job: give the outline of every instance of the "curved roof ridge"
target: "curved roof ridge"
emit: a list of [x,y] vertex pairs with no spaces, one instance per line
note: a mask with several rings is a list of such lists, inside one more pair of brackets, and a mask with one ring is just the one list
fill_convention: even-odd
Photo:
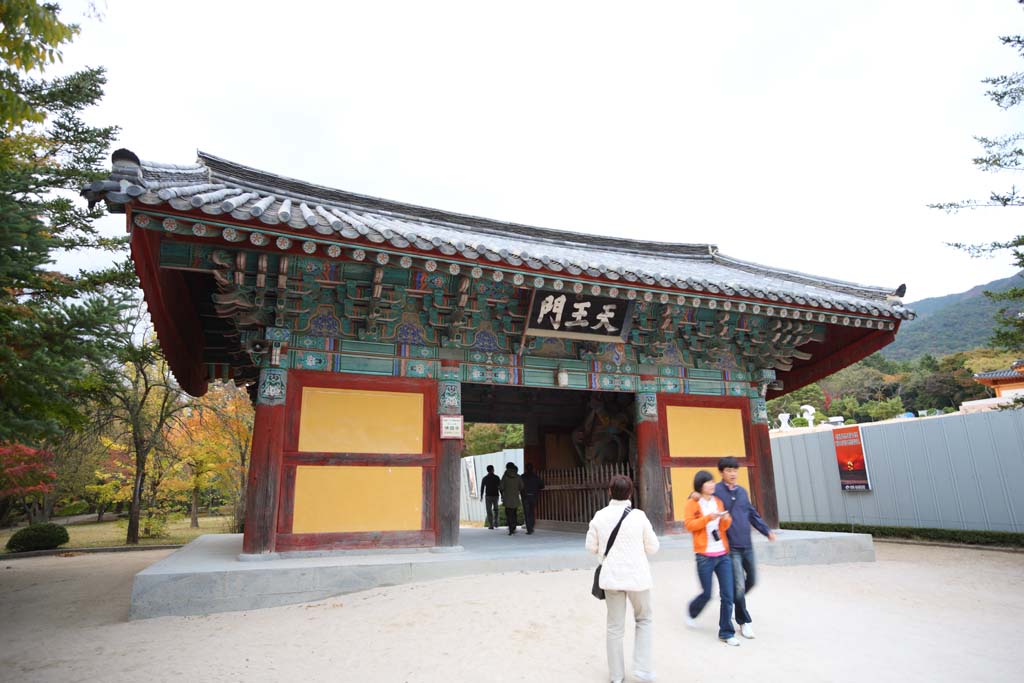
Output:
[[[539,227],[447,211],[355,193],[275,174],[227,160],[199,150],[199,159],[214,175],[235,179],[248,184],[257,184],[268,193],[281,194],[299,194],[321,203],[326,200],[392,214],[398,217],[411,217],[439,224],[462,228],[471,228],[485,233],[526,236],[543,241],[565,244],[569,238],[575,238],[581,246],[596,246],[637,254],[665,253],[692,258],[710,259],[717,250],[716,245],[697,243],[677,243],[635,240]],[[275,179],[286,185],[274,185]]]
[[783,279],[801,284],[820,286],[825,284],[847,291],[851,294],[883,300],[894,293],[894,289],[879,286],[867,285],[790,270],[777,268],[738,259],[716,252],[714,260],[734,268],[757,274],[779,277]]

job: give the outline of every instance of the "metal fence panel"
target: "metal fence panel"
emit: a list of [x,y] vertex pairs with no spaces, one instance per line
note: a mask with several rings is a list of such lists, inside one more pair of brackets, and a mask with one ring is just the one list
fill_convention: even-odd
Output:
[[512,462],[516,464],[521,474],[524,470],[523,449],[506,449],[495,453],[466,457],[462,458],[460,471],[461,475],[460,490],[460,517],[462,521],[478,522],[483,523],[487,517],[484,502],[480,499],[481,492],[480,483],[486,474],[486,467],[490,465],[494,466],[495,472],[499,477],[504,473],[507,462]]
[[933,417],[861,426],[872,490],[868,492],[841,490],[831,430],[772,435],[771,443],[781,521],[839,523],[1024,532],[1024,410]]

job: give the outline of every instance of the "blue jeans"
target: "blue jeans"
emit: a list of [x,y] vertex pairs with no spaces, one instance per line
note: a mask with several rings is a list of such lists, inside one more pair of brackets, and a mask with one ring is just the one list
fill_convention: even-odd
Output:
[[696,559],[697,572],[703,590],[701,594],[696,597],[689,603],[688,610],[690,618],[696,618],[711,598],[712,592],[712,574],[717,575],[720,595],[719,639],[727,639],[732,637],[736,634],[732,622],[734,582],[732,570],[733,566],[731,558],[729,554],[713,557],[697,554]]
[[756,585],[756,566],[753,548],[732,548],[730,554],[734,579],[734,598],[736,623],[741,624],[751,623],[752,619],[746,607],[745,595]]

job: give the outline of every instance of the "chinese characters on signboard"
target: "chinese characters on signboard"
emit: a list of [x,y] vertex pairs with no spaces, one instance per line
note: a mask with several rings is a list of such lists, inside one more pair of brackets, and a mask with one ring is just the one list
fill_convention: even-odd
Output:
[[536,336],[567,338],[602,341],[620,341],[626,339],[632,319],[632,302],[600,297],[591,297],[568,293],[537,292],[530,311],[526,334]]
[[870,483],[859,425],[837,428],[832,431],[839,470],[841,488],[845,491],[871,491]]
[[464,439],[463,428],[463,415],[440,415],[440,439]]

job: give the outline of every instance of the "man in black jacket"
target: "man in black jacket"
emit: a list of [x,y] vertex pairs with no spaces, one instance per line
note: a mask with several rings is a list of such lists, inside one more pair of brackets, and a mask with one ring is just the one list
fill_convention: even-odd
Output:
[[481,485],[481,499],[485,501],[486,517],[486,526],[490,529],[495,529],[498,522],[499,492],[500,478],[495,474],[493,465],[488,465],[486,469],[488,473],[482,480]]
[[525,524],[527,529],[527,534],[532,534],[534,531],[536,505],[538,501],[540,492],[544,487],[544,483],[541,477],[535,473],[532,463],[527,463],[525,467],[525,472],[522,478],[524,485],[524,495],[523,499],[524,505]]

